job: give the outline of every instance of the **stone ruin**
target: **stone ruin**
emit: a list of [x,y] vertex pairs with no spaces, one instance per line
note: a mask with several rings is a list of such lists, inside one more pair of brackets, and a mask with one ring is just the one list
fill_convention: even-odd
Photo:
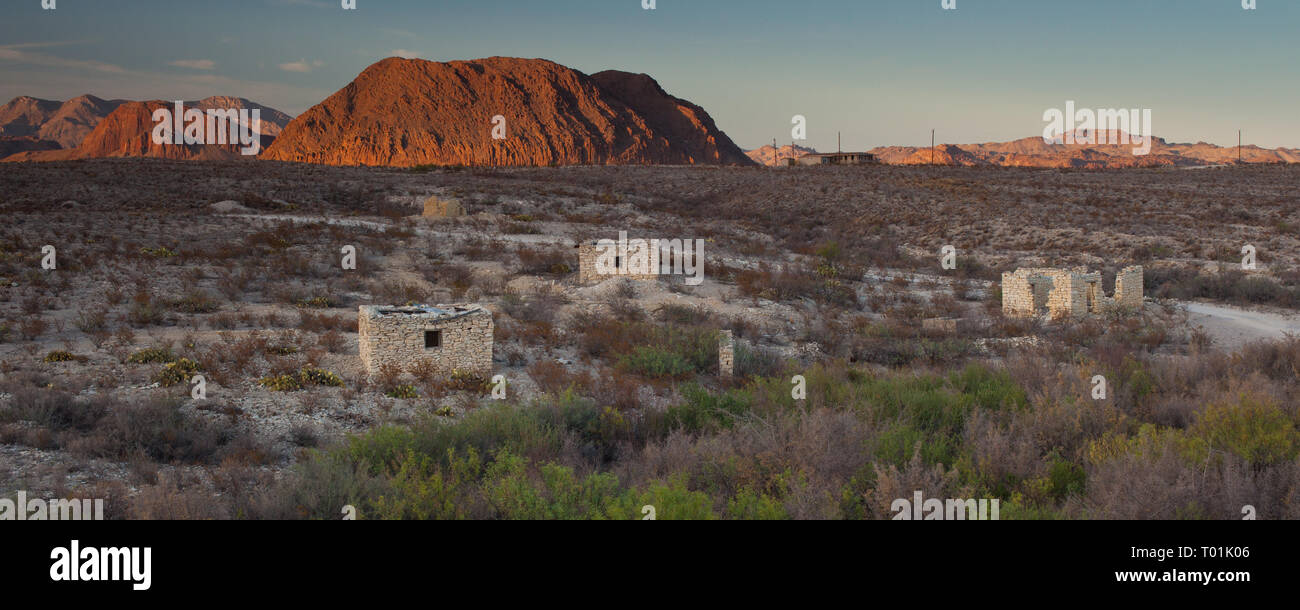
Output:
[[732,330],[721,330],[719,338],[719,374],[722,378],[734,376],[735,349],[735,342]]
[[463,205],[457,201],[453,200],[444,200],[435,195],[425,199],[423,206],[422,216],[428,218],[444,218],[464,216],[468,213]]
[[367,373],[373,375],[386,365],[394,365],[406,373],[423,361],[432,362],[436,374],[449,376],[457,372],[477,374],[486,378],[492,373],[494,324],[491,312],[479,305],[440,305],[436,306],[360,306],[358,324],[360,358]]
[[1140,311],[1143,306],[1143,267],[1131,266],[1120,270],[1116,276],[1114,297],[1105,296],[1101,287],[1101,274],[1089,272],[1085,267],[1077,267],[1069,270],[1052,268],[1020,268],[1011,273],[1002,273],[1003,314],[1013,317],[1030,317],[1046,313],[1053,318],[1080,318],[1114,308]]
[[[602,249],[598,247],[596,241],[586,241],[577,244],[578,255],[579,283],[586,284],[598,283],[609,278],[620,278],[632,280],[655,280],[659,278],[660,259],[656,256],[652,258],[648,245],[634,241],[628,244],[626,257],[614,256],[614,267],[602,274],[596,267]],[[650,273],[631,273],[630,259],[644,256],[647,263],[644,267]],[[645,248],[648,252],[642,253],[640,248]]]

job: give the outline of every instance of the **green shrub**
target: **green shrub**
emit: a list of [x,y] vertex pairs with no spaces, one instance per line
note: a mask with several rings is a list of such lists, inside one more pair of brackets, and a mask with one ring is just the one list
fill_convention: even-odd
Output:
[[665,419],[669,429],[680,429],[691,432],[715,430],[732,427],[737,417],[749,411],[752,404],[752,395],[746,390],[734,390],[713,394],[697,384],[692,383],[684,387],[681,392],[685,402],[668,407]]
[[745,520],[780,520],[788,518],[788,514],[781,502],[764,494],[755,492],[751,489],[744,488],[728,501],[727,516],[732,519]]
[[295,374],[281,374],[260,379],[258,383],[269,390],[277,392],[298,391],[310,385],[340,387],[345,385],[342,379],[335,374],[326,370],[312,367],[305,367]]
[[1084,493],[1086,485],[1086,474],[1082,467],[1072,462],[1056,457],[1052,462],[1048,472],[1049,488],[1049,494],[1058,502],[1071,495],[1080,495]]
[[303,384],[297,375],[287,374],[280,374],[259,379],[258,384],[274,392],[284,392],[302,390]]
[[187,384],[193,376],[203,369],[197,362],[185,358],[181,358],[171,362],[167,363],[155,378],[155,381],[164,387],[169,387],[180,384]]
[[694,368],[686,358],[677,353],[661,348],[645,346],[638,346],[629,354],[620,357],[618,364],[621,369],[653,378],[680,378],[692,372]]
[[79,360],[79,358],[72,353],[62,350],[55,350],[48,353],[42,360],[47,363],[66,362]]
[[148,348],[138,351],[126,359],[128,363],[138,364],[161,363],[169,363],[176,360],[175,356],[166,348]]
[[305,367],[299,373],[299,377],[303,384],[334,387],[342,387],[346,384],[339,376],[329,371],[323,369],[311,367]]
[[140,250],[141,254],[157,258],[168,258],[176,256],[175,252],[164,246],[160,246],[156,248],[142,247]]
[[401,399],[411,399],[418,398],[419,394],[413,385],[405,384],[401,384],[393,387],[386,391],[385,395],[389,397]]
[[1243,395],[1235,402],[1210,404],[1190,429],[1191,434],[1204,440],[1210,448],[1232,453],[1256,466],[1275,464],[1295,459],[1300,448],[1300,436],[1292,419],[1269,400]]

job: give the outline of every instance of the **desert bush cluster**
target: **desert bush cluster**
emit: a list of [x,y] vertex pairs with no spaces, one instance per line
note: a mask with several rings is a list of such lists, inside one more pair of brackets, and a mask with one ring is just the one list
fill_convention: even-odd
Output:
[[[354,503],[373,518],[638,518],[641,506],[654,505],[662,518],[890,518],[889,502],[921,488],[928,497],[1000,498],[1003,518],[1239,518],[1242,505],[1256,506],[1263,518],[1296,518],[1300,513],[1300,433],[1295,372],[1300,365],[1300,339],[1255,346],[1237,357],[1215,352],[1177,357],[1140,356],[1109,364],[1101,360],[1062,364],[1036,353],[1017,354],[1005,368],[973,363],[950,373],[895,369],[871,373],[838,360],[806,370],[807,401],[792,400],[789,378],[754,376],[735,388],[685,387],[681,399],[662,412],[633,413],[566,391],[529,403],[503,404],[479,410],[452,425],[435,418],[366,433],[337,448],[313,455],[288,481],[303,516],[329,518],[337,502]],[[1112,398],[1097,402],[1089,396],[1089,379],[1100,370],[1111,380]]]

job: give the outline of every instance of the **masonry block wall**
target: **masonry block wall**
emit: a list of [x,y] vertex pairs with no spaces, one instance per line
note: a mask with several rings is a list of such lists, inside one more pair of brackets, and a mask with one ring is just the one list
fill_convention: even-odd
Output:
[[432,361],[437,374],[448,376],[457,371],[489,376],[492,371],[493,338],[494,326],[491,312],[477,305],[441,305],[433,307],[397,307],[363,306],[359,308],[358,330],[360,358],[367,373],[374,375],[385,365],[392,364],[407,372],[423,361]]
[[1033,289],[1026,274],[1022,274],[1023,269],[1015,272],[1003,272],[1002,277],[1002,285],[1003,313],[1007,316],[1031,316],[1036,310]]
[[[657,280],[660,261],[658,253],[652,253],[648,244],[629,243],[626,257],[619,255],[615,259],[616,269],[608,269],[606,274],[598,273],[597,262],[604,249],[597,247],[596,242],[590,241],[581,243],[577,246],[579,267],[579,282],[585,284],[597,283],[613,277],[635,280]],[[639,260],[642,256],[649,264],[641,268],[647,269],[650,273],[629,273],[629,260]],[[618,273],[608,273],[614,270]]]
[[719,375],[722,377],[731,377],[734,373],[735,349],[735,342],[732,330],[720,330],[719,347]]
[[1143,301],[1142,266],[1133,266],[1122,269],[1117,276],[1115,296],[1111,298],[1104,295],[1101,286],[1101,274],[1089,272],[1081,267],[1068,270],[1052,268],[1021,268],[1011,273],[1004,273],[1002,279],[1003,307],[1004,316],[1025,317],[1046,314],[1056,318],[1077,318],[1101,312],[1106,306],[1120,305],[1140,311]]
[[1115,302],[1119,305],[1136,309],[1142,309],[1144,278],[1142,266],[1131,266],[1123,269],[1118,272],[1115,285]]

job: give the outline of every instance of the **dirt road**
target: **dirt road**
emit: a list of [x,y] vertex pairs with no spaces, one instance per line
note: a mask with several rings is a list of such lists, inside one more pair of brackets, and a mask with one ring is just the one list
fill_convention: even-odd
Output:
[[1260,339],[1281,338],[1288,334],[1300,335],[1300,314],[1283,314],[1248,310],[1231,306],[1191,302],[1179,303],[1186,308],[1190,326],[1201,326],[1214,340],[1216,345],[1225,349],[1233,350],[1248,342]]

